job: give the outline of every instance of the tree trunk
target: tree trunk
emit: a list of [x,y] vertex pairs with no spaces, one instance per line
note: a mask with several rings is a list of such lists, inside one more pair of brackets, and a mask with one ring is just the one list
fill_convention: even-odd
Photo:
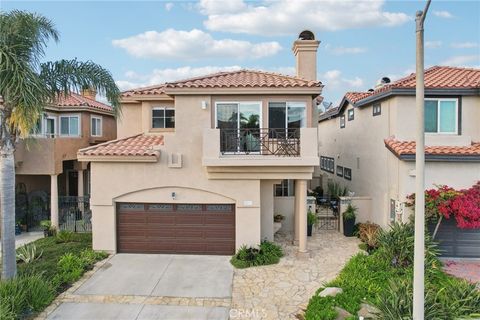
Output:
[[2,279],[9,279],[15,277],[16,273],[16,262],[15,239],[15,175],[13,146],[9,140],[0,151],[0,204],[1,226],[2,260]]

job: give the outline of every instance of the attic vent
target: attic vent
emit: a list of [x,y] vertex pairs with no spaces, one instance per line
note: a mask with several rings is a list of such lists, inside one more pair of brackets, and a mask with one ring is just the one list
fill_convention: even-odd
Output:
[[308,30],[303,30],[299,35],[299,40],[315,40],[315,36],[314,36],[313,32],[312,32]]

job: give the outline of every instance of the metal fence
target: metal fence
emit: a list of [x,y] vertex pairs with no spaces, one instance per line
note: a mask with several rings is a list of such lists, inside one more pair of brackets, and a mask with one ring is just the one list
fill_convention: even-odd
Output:
[[220,149],[223,154],[256,154],[267,155],[290,156],[300,156],[300,129],[284,129],[262,128],[242,128],[240,129],[220,129]]
[[317,225],[317,229],[322,230],[339,230],[339,214],[340,200],[336,197],[322,196],[316,198],[317,202],[317,215],[319,219]]
[[87,196],[83,197],[69,196],[60,196],[59,199],[59,230],[65,230],[75,232],[91,232],[92,228],[91,221],[92,214],[90,208],[90,198]]

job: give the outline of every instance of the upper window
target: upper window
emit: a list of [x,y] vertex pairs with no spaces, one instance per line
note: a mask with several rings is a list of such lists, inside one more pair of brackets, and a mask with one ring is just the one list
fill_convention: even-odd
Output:
[[79,136],[80,134],[80,122],[79,117],[80,116],[77,115],[73,116],[60,116],[60,134],[66,136]]
[[91,136],[98,137],[98,136],[102,136],[102,117],[94,116],[92,116],[91,119]]
[[342,115],[340,118],[340,128],[345,128],[345,115]]
[[354,109],[352,109],[354,108],[350,109],[346,112],[348,112],[348,121],[350,121],[354,120]]
[[298,129],[302,128],[306,126],[306,104],[303,102],[270,102],[269,105],[269,111],[268,115],[269,119],[269,129],[280,129],[281,133],[283,128],[289,135],[296,134],[294,135],[300,134]]
[[294,196],[294,180],[289,180],[285,179],[284,181],[283,179],[281,184],[275,184],[274,187],[274,196],[277,197],[283,197]]
[[152,109],[152,128],[175,128],[175,110],[172,108],[158,107],[156,107]]
[[336,172],[335,171],[335,162],[334,158],[322,156],[320,158],[320,168],[325,171],[332,173]]
[[376,116],[381,115],[381,104],[379,103],[375,103],[372,108],[373,112],[373,116]]
[[352,180],[352,170],[349,168],[344,167],[343,170],[343,172],[344,178],[348,180]]
[[458,129],[458,99],[425,99],[425,132],[430,133],[441,133],[456,134]]

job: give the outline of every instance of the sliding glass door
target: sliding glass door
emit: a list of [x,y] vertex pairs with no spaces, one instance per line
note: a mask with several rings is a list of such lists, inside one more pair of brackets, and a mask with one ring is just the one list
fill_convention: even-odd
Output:
[[260,151],[260,134],[261,112],[261,102],[231,102],[226,103],[216,103],[216,127],[220,129],[221,139],[221,151],[224,153],[247,153]]

